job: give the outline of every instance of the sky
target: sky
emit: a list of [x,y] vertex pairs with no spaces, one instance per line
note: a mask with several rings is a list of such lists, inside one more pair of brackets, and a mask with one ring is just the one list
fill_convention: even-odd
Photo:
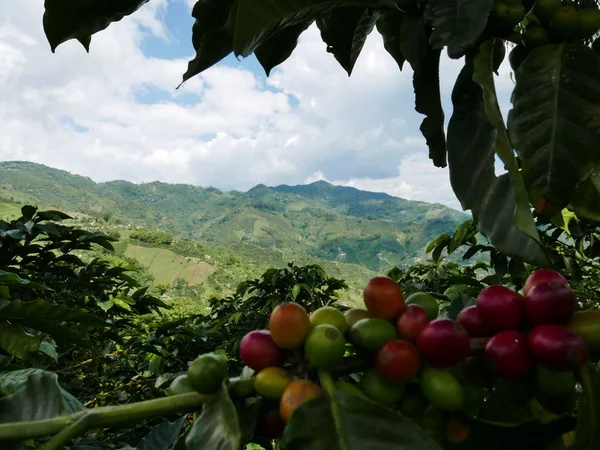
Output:
[[[301,36],[294,54],[267,77],[254,56],[238,60],[231,55],[175,90],[194,53],[191,42],[193,0],[152,0],[136,12],[93,36],[89,55],[76,40],[62,44],[52,55],[42,29],[43,1],[35,0],[0,3],[0,160],[25,160],[43,164],[102,181],[121,179],[136,182],[163,181],[246,191],[255,185],[301,184],[321,180],[410,199],[441,203],[462,210],[450,187],[448,169],[434,168],[419,128],[423,116],[414,111],[412,72],[408,63],[401,73],[392,57],[386,54],[376,29],[370,36],[350,78],[322,43],[317,27],[312,26]],[[451,112],[450,93],[463,61],[451,60],[444,55],[441,64],[441,84],[447,124]],[[507,61],[496,79],[501,108],[505,115],[510,107],[511,78]]]

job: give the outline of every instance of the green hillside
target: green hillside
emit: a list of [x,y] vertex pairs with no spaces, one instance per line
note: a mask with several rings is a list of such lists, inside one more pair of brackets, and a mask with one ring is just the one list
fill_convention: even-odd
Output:
[[136,259],[142,266],[146,267],[148,271],[154,278],[156,284],[173,284],[177,279],[181,279],[192,285],[202,284],[215,270],[215,267],[196,258],[179,255],[169,250],[157,248],[150,248],[133,245],[128,245],[124,254],[125,256]]
[[441,233],[450,231],[469,216],[441,205],[405,200],[381,193],[364,192],[354,188],[337,186],[321,181],[307,185],[270,187],[259,185],[244,193],[235,191],[223,192],[217,189],[157,182],[138,184],[122,181],[96,183],[88,178],[29,162],[0,162],[0,201],[50,205],[64,210],[82,212],[100,222],[168,231],[176,236],[202,241],[206,244],[224,246],[242,246],[250,258],[256,260],[254,253],[269,251],[284,258],[315,258],[335,262],[361,265],[372,271],[385,271],[391,267],[411,264],[423,258],[426,244]]
[[21,215],[20,208],[18,204],[10,203],[4,203],[0,202],[0,220],[10,220],[18,217]]

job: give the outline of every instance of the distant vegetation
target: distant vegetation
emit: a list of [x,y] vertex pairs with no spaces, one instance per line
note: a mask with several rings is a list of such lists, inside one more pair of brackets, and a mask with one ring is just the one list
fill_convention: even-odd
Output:
[[130,234],[130,238],[143,242],[152,244],[167,245],[171,244],[173,240],[173,235],[169,233],[165,232],[156,231],[152,232],[146,231],[135,231]]
[[29,162],[0,162],[0,201],[46,205],[68,211],[85,213],[86,225],[103,225],[133,230],[129,238],[152,244],[167,244],[174,239],[188,238],[214,245],[234,247],[236,253],[252,259],[262,260],[266,249],[281,261],[311,258],[361,265],[372,271],[385,271],[395,266],[404,267],[423,260],[427,243],[440,234],[449,232],[466,219],[467,215],[442,205],[401,199],[382,193],[365,192],[351,187],[340,187],[321,181],[307,185],[270,187],[259,185],[245,193],[186,185],[155,182],[138,185],[123,181],[96,183],[88,178]]

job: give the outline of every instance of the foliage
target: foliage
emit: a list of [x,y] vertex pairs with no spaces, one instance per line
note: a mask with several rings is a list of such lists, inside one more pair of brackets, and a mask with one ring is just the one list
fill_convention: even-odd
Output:
[[134,231],[128,236],[132,239],[151,244],[168,245],[172,243],[173,237],[170,233],[158,231]]
[[[128,275],[134,267],[112,265],[109,261],[93,256],[98,248],[112,249],[111,239],[102,233],[88,231],[62,223],[70,217],[59,211],[38,211],[33,205],[22,206],[22,216],[9,222],[0,220],[0,367],[34,367],[57,365],[64,376],[69,373],[68,366],[82,360],[91,362],[105,353],[110,353],[109,348],[127,336],[119,334],[120,330],[134,330],[142,326],[138,318],[168,307],[165,303],[148,293],[148,287],[141,287],[137,280]],[[88,382],[89,390],[95,388]],[[66,378],[67,385],[73,382]]]
[[210,301],[211,310],[207,317],[209,328],[228,338],[217,341],[216,348],[224,351],[230,359],[237,360],[240,341],[249,330],[264,328],[268,323],[268,315],[273,308],[284,302],[292,301],[302,304],[309,312],[324,306],[337,303],[337,292],[348,287],[344,281],[328,276],[322,268],[316,265],[299,267],[290,262],[286,267],[279,269],[275,268],[269,269],[258,279],[250,280],[240,283],[236,291],[233,295],[221,299],[215,298]]

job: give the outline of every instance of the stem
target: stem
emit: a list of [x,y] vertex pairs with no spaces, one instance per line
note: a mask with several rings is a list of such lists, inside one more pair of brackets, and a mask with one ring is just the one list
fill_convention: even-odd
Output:
[[0,441],[11,440],[24,440],[30,438],[47,436],[59,433],[43,447],[43,450],[52,450],[62,448],[67,441],[84,433],[90,429],[118,426],[163,415],[197,411],[205,401],[212,396],[203,395],[196,393],[187,393],[168,397],[133,403],[126,405],[101,407],[82,411],[66,416],[43,420],[0,424]]
[[42,450],[59,450],[65,446],[70,440],[74,439],[83,434],[87,431],[90,414],[84,413],[79,419],[70,425],[64,428],[48,442],[39,449]]

